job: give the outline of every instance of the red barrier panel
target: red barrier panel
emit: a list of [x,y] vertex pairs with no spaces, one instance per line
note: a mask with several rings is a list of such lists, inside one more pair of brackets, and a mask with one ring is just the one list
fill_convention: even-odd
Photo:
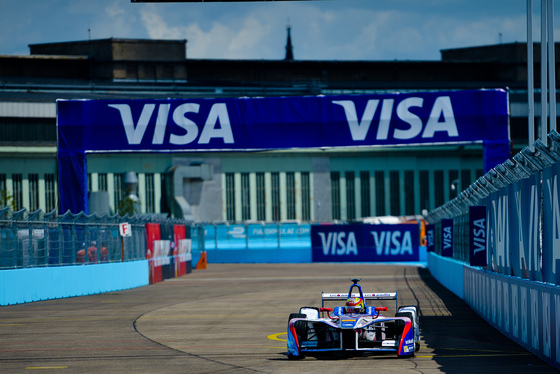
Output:
[[161,236],[160,225],[156,223],[147,223],[145,226],[146,230],[146,234],[147,250],[146,257],[149,263],[149,283],[152,284],[158,282],[162,280],[162,270],[160,258],[161,254]]
[[176,225],[164,224],[163,227],[158,223],[149,223],[145,224],[146,232],[147,250],[146,257],[149,263],[149,283],[152,284],[169,278],[178,277],[186,274],[192,272],[191,257],[190,253],[191,245],[190,232],[187,233],[187,229],[185,225]]

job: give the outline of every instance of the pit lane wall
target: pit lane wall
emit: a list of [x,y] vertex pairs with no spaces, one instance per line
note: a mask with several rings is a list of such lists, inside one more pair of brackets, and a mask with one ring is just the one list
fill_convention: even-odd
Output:
[[560,175],[560,135],[554,131],[549,135],[548,146],[539,140],[534,145],[534,149],[526,148],[512,159],[490,171],[479,179],[452,201],[430,213],[426,218],[431,225],[428,236],[428,268],[435,278],[461,298],[486,321],[507,336],[555,368],[560,370],[560,259],[560,187],[557,180]]

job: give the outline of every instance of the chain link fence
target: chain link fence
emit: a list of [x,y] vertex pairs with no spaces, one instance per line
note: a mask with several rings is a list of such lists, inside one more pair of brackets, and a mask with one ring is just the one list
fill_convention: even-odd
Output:
[[[93,215],[67,213],[63,215],[57,215],[56,211],[45,213],[41,211],[29,212],[25,209],[15,212],[6,207],[0,210],[0,269],[10,269],[30,267],[72,265],[142,260],[146,258],[146,244],[145,223],[157,221],[158,217],[105,215],[101,216]],[[132,230],[132,236],[120,237],[119,224],[125,222],[129,223]]]

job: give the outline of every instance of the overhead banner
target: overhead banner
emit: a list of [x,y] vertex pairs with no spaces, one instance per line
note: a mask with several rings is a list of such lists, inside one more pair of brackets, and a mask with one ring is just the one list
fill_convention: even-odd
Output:
[[484,143],[485,171],[509,158],[509,133],[508,98],[506,90],[476,90],[468,91],[421,92],[401,94],[252,98],[139,100],[57,100],[58,154],[61,202],[61,211],[87,212],[86,165],[85,153],[140,152],[248,151],[299,148],[395,146]]
[[359,224],[355,225],[311,225],[312,262],[402,262],[419,261],[420,233],[418,224]]

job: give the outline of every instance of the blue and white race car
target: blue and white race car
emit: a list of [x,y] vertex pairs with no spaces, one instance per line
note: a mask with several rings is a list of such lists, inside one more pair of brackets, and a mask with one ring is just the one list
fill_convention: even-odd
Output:
[[[420,347],[418,310],[416,306],[407,306],[399,307],[397,292],[391,293],[363,293],[358,279],[353,279],[348,293],[322,293],[322,308],[310,307],[301,307],[298,313],[292,313],[289,317],[287,336],[288,359],[300,359],[306,356],[329,356],[342,353],[346,355],[371,354],[378,352],[394,352],[400,357],[413,357]],[[380,313],[386,312],[389,308],[368,306],[366,302],[371,300],[396,300],[396,313],[394,317],[386,317]],[[336,301],[346,299],[346,305],[333,308],[325,308],[325,301]]]

